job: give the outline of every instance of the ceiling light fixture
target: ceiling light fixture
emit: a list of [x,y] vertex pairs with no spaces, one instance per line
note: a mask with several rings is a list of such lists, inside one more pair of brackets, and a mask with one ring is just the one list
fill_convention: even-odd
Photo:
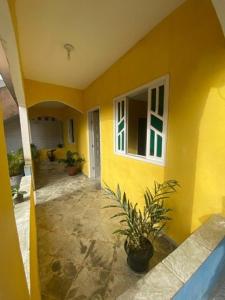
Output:
[[67,52],[67,57],[69,61],[71,57],[71,51],[75,50],[74,49],[74,46],[72,44],[66,43],[65,45],[64,43],[64,48]]

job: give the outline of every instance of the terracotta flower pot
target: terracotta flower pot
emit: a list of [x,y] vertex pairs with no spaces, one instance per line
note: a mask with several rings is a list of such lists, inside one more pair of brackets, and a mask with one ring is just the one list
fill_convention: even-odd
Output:
[[73,176],[77,174],[78,172],[79,174],[80,169],[76,166],[69,166],[65,169],[67,169],[67,172],[69,176]]

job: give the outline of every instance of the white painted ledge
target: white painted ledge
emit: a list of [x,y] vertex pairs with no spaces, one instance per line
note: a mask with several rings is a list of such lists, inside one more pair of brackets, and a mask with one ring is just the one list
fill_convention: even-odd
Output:
[[16,204],[14,207],[15,218],[19,240],[20,248],[24,266],[24,269],[26,277],[28,289],[30,290],[30,204],[31,180],[31,176],[24,176],[21,180],[20,187],[20,191],[25,191],[26,193],[24,196],[24,202]]
[[141,279],[137,282],[135,286],[128,290],[117,298],[119,300],[167,300],[171,299],[208,257],[224,237],[225,233],[225,217],[218,215],[213,215],[210,219],[197,230],[188,238],[175,250],[160,263]]

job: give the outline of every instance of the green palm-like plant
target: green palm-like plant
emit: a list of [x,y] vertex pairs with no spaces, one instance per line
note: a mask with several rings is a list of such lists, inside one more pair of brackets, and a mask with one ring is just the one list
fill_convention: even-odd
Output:
[[23,153],[20,149],[16,152],[12,151],[7,154],[8,158],[8,162],[9,168],[10,177],[19,175],[23,173],[24,161]]
[[58,162],[63,163],[67,166],[65,167],[80,166],[84,161],[84,159],[80,156],[78,152],[73,152],[69,150],[66,154],[66,158],[64,159],[59,159]]
[[114,233],[126,236],[129,249],[137,250],[142,249],[145,245],[146,238],[148,239],[158,236],[167,223],[171,218],[167,215],[172,209],[165,207],[165,201],[170,197],[172,193],[176,192],[177,188],[179,185],[176,180],[168,180],[160,184],[161,183],[156,182],[154,184],[154,188],[152,192],[148,188],[144,194],[145,204],[143,210],[139,210],[137,203],[133,204],[127,197],[125,191],[122,195],[119,185],[118,184],[116,193],[107,186],[106,185],[106,190],[113,198],[116,202],[116,204],[110,205],[105,206],[104,208],[118,208],[122,210],[122,211],[112,216],[111,218],[121,217],[120,223],[124,226],[114,232]]

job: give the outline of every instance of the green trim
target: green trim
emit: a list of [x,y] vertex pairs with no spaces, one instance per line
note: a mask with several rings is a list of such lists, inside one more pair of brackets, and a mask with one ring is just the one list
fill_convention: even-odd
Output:
[[122,119],[124,116],[124,101],[121,102],[122,108]]
[[152,114],[151,115],[151,126],[152,126],[156,129],[161,132],[163,131],[163,124],[162,120],[161,120]]
[[117,111],[118,115],[118,123],[120,120],[120,102],[118,102],[118,107],[117,105],[118,113]]
[[155,88],[151,90],[151,110],[155,112],[156,110],[156,88]]
[[124,130],[121,135],[122,141],[122,150],[121,148],[122,152],[124,149]]
[[158,114],[161,116],[163,116],[164,110],[164,85],[163,85],[159,87],[159,99]]
[[123,131],[124,127],[124,119],[119,123],[118,128],[118,132],[120,133],[122,129]]
[[161,157],[162,155],[162,137],[159,135],[157,135],[157,157]]
[[150,134],[150,155],[154,156],[154,152],[155,138],[155,134],[154,130],[151,129]]

